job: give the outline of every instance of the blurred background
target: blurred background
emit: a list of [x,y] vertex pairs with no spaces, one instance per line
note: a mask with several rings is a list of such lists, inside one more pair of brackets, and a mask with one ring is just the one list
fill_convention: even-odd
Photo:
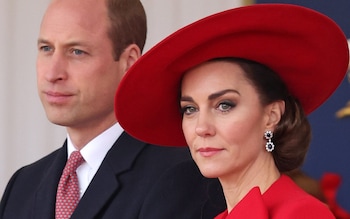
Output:
[[[9,179],[15,170],[40,158],[62,145],[66,135],[65,128],[56,126],[47,121],[44,111],[37,95],[35,62],[36,58],[36,42],[42,16],[50,0],[0,0],[0,99],[1,103],[0,112],[0,195],[1,195]],[[350,173],[349,169],[350,143],[350,110],[345,108],[350,98],[350,82],[345,78],[342,84],[335,93],[326,103],[313,113],[309,117],[313,130],[313,137],[310,150],[302,171],[316,180],[320,180],[326,173],[335,173],[341,177],[341,183],[336,198],[338,203],[346,210],[350,212]],[[141,0],[144,5],[148,19],[148,33],[145,52],[151,47],[169,34],[187,24],[213,13],[239,6],[251,4],[270,3],[287,3],[301,5],[314,9],[332,18],[342,29],[347,37],[350,38],[350,0],[331,1],[327,0],[277,0],[273,1],[259,0],[166,0]]]
[[[310,150],[303,168],[304,172],[316,179],[321,179],[325,173],[335,173],[340,175],[342,180],[336,197],[339,204],[349,212],[350,210],[350,133],[350,104],[346,111],[345,107],[350,99],[350,82],[346,77],[342,84],[333,95],[329,98],[327,102],[310,115],[309,117],[313,132],[313,136]],[[301,5],[318,11],[332,18],[340,27],[344,32],[347,38],[350,38],[350,0],[334,0],[336,1],[323,0],[256,0],[256,3],[287,3]]]

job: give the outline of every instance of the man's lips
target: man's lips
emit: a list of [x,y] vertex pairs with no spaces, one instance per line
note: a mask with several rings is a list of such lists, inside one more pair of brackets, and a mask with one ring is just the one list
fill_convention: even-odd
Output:
[[48,92],[44,92],[46,99],[49,103],[62,104],[67,101],[68,101],[69,98],[73,96],[72,94],[68,93],[57,92],[47,91]]
[[198,153],[204,157],[208,157],[213,156],[220,152],[224,150],[225,149],[220,148],[206,147],[202,147],[204,148],[199,148],[197,151]]

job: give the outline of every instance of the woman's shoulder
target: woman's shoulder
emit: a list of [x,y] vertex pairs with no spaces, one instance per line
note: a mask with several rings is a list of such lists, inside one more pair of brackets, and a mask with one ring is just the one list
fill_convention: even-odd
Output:
[[300,219],[307,218],[313,218],[334,219],[334,216],[326,204],[317,199],[304,191],[291,180],[288,176],[282,175],[280,179],[274,183],[271,187],[263,196],[265,202],[268,206],[271,218],[296,218]]
[[330,210],[327,205],[316,199],[311,196],[309,198],[295,199],[295,201],[286,202],[274,207],[270,209],[270,215],[274,218],[282,218],[286,219],[290,218],[290,219],[294,218],[303,219],[315,218],[330,219],[335,219],[335,217]]

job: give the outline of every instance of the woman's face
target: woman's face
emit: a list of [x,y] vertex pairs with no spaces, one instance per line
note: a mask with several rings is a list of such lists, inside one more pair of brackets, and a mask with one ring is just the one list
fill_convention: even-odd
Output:
[[182,128],[193,158],[204,176],[209,177],[217,177],[234,176],[231,174],[241,174],[252,169],[256,171],[261,167],[262,162],[267,159],[272,159],[272,157],[265,149],[265,145],[264,132],[268,129],[270,117],[270,106],[263,107],[259,100],[259,96],[256,90],[246,78],[242,69],[235,63],[224,61],[213,61],[204,63],[192,69],[185,74],[182,83],[180,104],[183,111],[183,117]]

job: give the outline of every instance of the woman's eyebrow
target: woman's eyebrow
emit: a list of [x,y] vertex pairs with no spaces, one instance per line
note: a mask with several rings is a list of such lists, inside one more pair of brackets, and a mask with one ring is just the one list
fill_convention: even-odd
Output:
[[236,90],[230,89],[226,89],[218,92],[212,93],[214,94],[209,95],[208,99],[211,100],[215,99],[227,93],[231,93],[232,92],[237,94],[240,95],[240,93]]

